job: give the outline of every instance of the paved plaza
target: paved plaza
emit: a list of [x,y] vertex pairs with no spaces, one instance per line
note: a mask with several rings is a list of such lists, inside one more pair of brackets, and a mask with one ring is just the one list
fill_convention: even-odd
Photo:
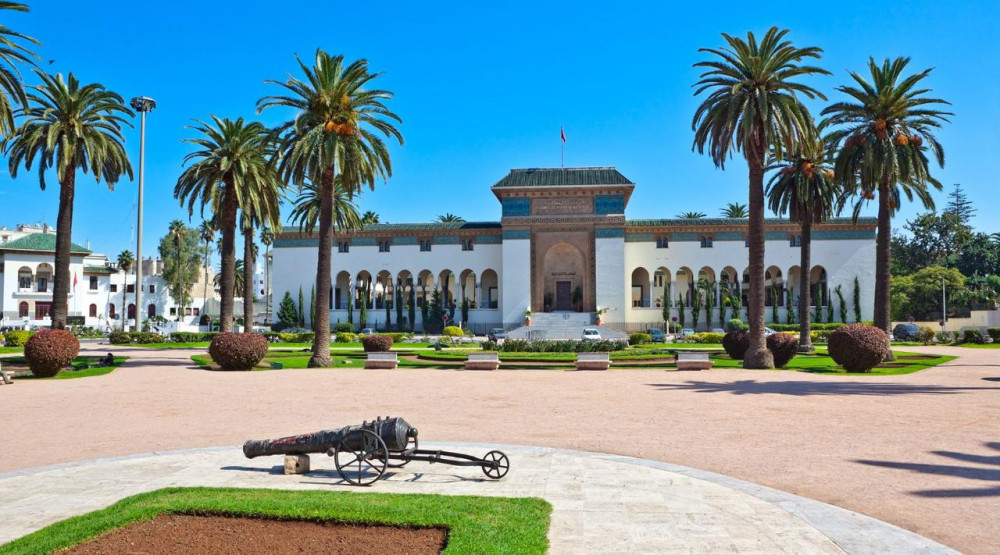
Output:
[[[34,472],[27,469],[99,458],[240,444],[244,439],[313,431],[387,415],[400,415],[419,428],[425,440],[529,445],[609,454],[599,455],[515,448],[511,455],[518,471],[499,484],[448,478],[473,472],[435,469],[429,477],[409,484],[402,473],[375,487],[377,491],[449,491],[493,495],[541,495],[554,504],[552,537],[596,530],[608,536],[625,529],[637,548],[648,540],[622,520],[630,511],[674,524],[693,545],[711,551],[712,541],[746,541],[727,545],[748,550],[820,551],[839,548],[853,553],[887,548],[871,540],[848,544],[837,538],[835,512],[813,515],[774,498],[741,480],[855,511],[898,526],[966,552],[990,552],[1000,531],[995,518],[1000,508],[1000,354],[995,349],[913,348],[917,351],[958,354],[961,358],[943,366],[908,376],[842,377],[779,371],[715,370],[697,373],[633,370],[602,372],[525,371],[463,372],[444,370],[365,371],[348,369],[231,373],[199,371],[189,363],[190,352],[114,348],[134,359],[110,375],[85,379],[19,383],[0,387],[0,416],[6,424],[0,462],[0,498],[24,500],[26,479],[57,488],[66,481],[53,478],[94,467],[83,465]],[[63,498],[75,512],[102,506],[141,487],[187,484],[268,487],[336,487],[334,474],[321,473],[316,480],[253,471],[280,464],[280,459],[246,461],[233,449],[118,460],[100,467],[113,474],[98,483],[92,496],[85,480],[78,496],[38,496],[37,503]],[[651,534],[668,542],[678,540],[660,525]],[[681,525],[692,522],[705,524],[703,538]],[[599,520],[575,511],[596,509],[609,511]],[[603,540],[596,536],[580,540],[600,551]],[[699,507],[712,507],[713,519],[698,518]],[[611,454],[660,461],[647,464]],[[118,481],[113,464],[128,469]],[[154,479],[143,485],[140,476],[147,470]],[[95,353],[106,352],[107,346],[86,346]],[[550,492],[565,493],[564,502]]]

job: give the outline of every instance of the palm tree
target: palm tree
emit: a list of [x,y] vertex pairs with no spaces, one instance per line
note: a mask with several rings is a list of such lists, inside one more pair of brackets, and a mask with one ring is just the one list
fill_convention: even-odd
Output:
[[203,220],[199,228],[199,238],[205,243],[204,256],[204,275],[203,306],[207,306],[208,278],[208,269],[210,266],[210,245],[215,239],[215,235],[217,228],[213,218],[208,220]]
[[715,166],[721,169],[734,151],[742,153],[749,165],[749,305],[750,341],[743,365],[748,368],[773,368],[773,358],[764,343],[764,211],[765,205],[763,181],[766,156],[772,150],[779,158],[789,151],[793,152],[804,142],[811,142],[815,133],[810,115],[799,96],[826,98],[813,88],[795,81],[796,77],[829,73],[821,68],[800,64],[805,58],[819,58],[822,50],[816,47],[797,48],[784,38],[789,31],[771,27],[760,42],[748,31],[746,40],[723,34],[728,47],[698,50],[713,55],[713,59],[694,64],[705,69],[696,85],[696,96],[708,90],[708,95],[696,111],[692,124],[695,135],[693,146],[701,154],[708,150]]
[[177,321],[180,322],[183,314],[183,306],[186,294],[182,289],[182,252],[183,240],[186,233],[186,228],[183,222],[175,219],[169,223],[168,232],[168,236],[172,238],[175,246],[177,250],[176,255],[176,262],[177,266],[176,271],[176,286],[175,301],[177,305]]
[[[25,46],[19,43],[20,39],[36,45],[41,44],[37,40],[0,25],[0,134],[5,136],[15,129],[14,118],[15,113],[14,102],[26,108],[28,104],[21,76],[16,66],[20,63],[26,63],[33,66],[37,55],[32,52]],[[0,2],[0,10],[26,12],[30,9],[27,5],[13,2]]]
[[443,223],[463,223],[466,221],[463,217],[455,215],[449,212],[442,215],[437,216],[437,221]]
[[849,73],[857,86],[840,86],[837,90],[851,97],[852,101],[835,103],[821,111],[825,117],[820,128],[833,128],[828,137],[831,143],[840,147],[835,159],[835,175],[846,193],[855,194],[854,215],[856,220],[863,206],[877,195],[878,206],[874,316],[874,325],[889,333],[890,315],[891,218],[901,204],[902,196],[912,201],[916,196],[928,210],[935,207],[927,186],[941,190],[941,184],[929,174],[928,150],[941,168],[944,164],[944,151],[934,134],[951,114],[928,106],[935,104],[950,104],[943,100],[926,96],[931,91],[919,83],[931,73],[930,69],[904,77],[903,73],[910,59],[901,57],[893,60],[886,59],[880,66],[871,58],[868,64],[871,82],[856,72]]
[[786,161],[778,161],[768,166],[768,171],[777,171],[772,176],[767,187],[769,207],[776,215],[782,216],[787,212],[792,222],[798,222],[801,228],[798,320],[800,328],[799,352],[810,352],[814,351],[810,335],[810,306],[812,297],[810,285],[811,263],[811,231],[813,223],[822,223],[834,215],[840,195],[840,189],[835,180],[831,157],[826,153],[822,139],[817,141]]
[[317,184],[320,193],[319,238],[316,284],[316,308],[315,338],[309,366],[329,366],[329,312],[335,179],[338,173],[342,176],[343,188],[353,194],[366,182],[372,190],[377,179],[391,176],[390,155],[383,137],[403,142],[402,136],[394,125],[402,120],[384,105],[394,95],[386,90],[365,88],[382,73],[370,73],[364,59],[346,65],[343,56],[331,56],[317,49],[314,65],[310,67],[298,59],[304,81],[290,76],[286,82],[269,81],[282,87],[289,96],[268,96],[258,101],[258,112],[274,105],[298,109],[296,117],[276,128],[280,142],[275,163],[283,179],[302,188],[308,181]]
[[249,285],[244,291],[243,301],[244,315],[244,333],[252,332],[254,317],[254,306],[253,274],[257,253],[254,237],[255,229],[268,225],[273,226],[280,225],[280,201],[284,185],[277,176],[272,167],[267,167],[268,176],[263,179],[257,180],[250,185],[258,189],[250,194],[245,194],[242,199],[249,204],[241,205],[241,229],[244,236],[244,283]]
[[[242,259],[236,259],[234,262],[234,285],[233,289],[235,297],[244,297],[244,303],[245,301],[245,283],[244,263]],[[220,272],[215,275],[213,279],[213,284],[220,289],[223,282],[222,271],[220,266]]]
[[[298,225],[300,233],[313,233],[317,225],[321,209],[322,197],[319,187],[309,181],[302,188],[302,192],[295,200],[289,218],[291,223]],[[352,195],[342,185],[342,177],[337,175],[334,186],[332,216],[334,231],[338,233],[361,229],[363,225],[363,216],[359,216],[358,207]]]
[[121,318],[122,322],[121,327],[122,331],[125,331],[126,320],[127,316],[127,297],[126,297],[128,273],[131,271],[134,264],[134,258],[132,253],[128,250],[123,250],[118,256],[117,261],[118,267],[124,274],[122,290],[122,307]]
[[361,218],[361,222],[362,226],[376,225],[380,223],[380,219],[378,214],[373,211],[365,211]]
[[691,211],[686,212],[677,213],[676,217],[682,219],[699,219],[703,218],[708,215],[702,212]]
[[745,219],[749,217],[748,206],[746,203],[733,202],[728,204],[721,212],[722,217],[736,219]]
[[23,121],[2,143],[3,152],[8,155],[10,175],[15,178],[20,164],[30,171],[37,157],[40,188],[45,189],[45,170],[54,166],[60,183],[60,193],[56,237],[52,314],[52,328],[65,329],[68,313],[69,271],[76,175],[78,170],[92,173],[98,183],[103,179],[111,190],[123,174],[132,177],[132,169],[124,147],[123,126],[132,126],[126,118],[134,116],[120,96],[97,83],[82,85],[71,72],[65,80],[61,74],[54,76],[35,70],[42,82],[28,93],[29,107],[19,112],[25,116]]
[[193,214],[194,206],[199,203],[202,213],[208,204],[222,235],[220,279],[216,280],[220,289],[220,331],[231,332],[234,324],[235,236],[237,228],[237,214],[239,207],[253,205],[253,201],[247,198],[257,194],[261,190],[260,183],[275,178],[266,158],[268,130],[259,122],[245,122],[242,117],[234,120],[212,116],[212,125],[199,121],[189,127],[199,132],[201,136],[183,141],[196,145],[200,149],[185,156],[184,163],[195,161],[179,176],[173,195],[183,204],[187,202],[189,214]]
[[274,240],[274,235],[270,226],[265,225],[261,230],[260,235],[260,241],[265,247],[265,287],[264,291],[265,301],[265,311],[267,322],[270,322],[271,309],[270,302],[271,297],[270,292],[270,247]]

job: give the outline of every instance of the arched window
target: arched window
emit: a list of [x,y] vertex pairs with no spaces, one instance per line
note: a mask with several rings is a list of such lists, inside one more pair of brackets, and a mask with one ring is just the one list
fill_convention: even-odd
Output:
[[152,318],[156,316],[156,308],[155,304],[149,304],[147,308],[147,316],[148,318]]
[[130,303],[128,306],[127,313],[127,318],[130,319],[134,319],[136,315],[136,309],[135,304]]
[[26,302],[21,302],[19,305],[19,318],[27,318],[29,314],[29,304]]
[[116,314],[116,308],[115,304],[111,303],[110,302],[108,309],[108,313],[110,318],[115,318]]
[[97,315],[97,305],[95,304],[90,304],[89,309],[89,317],[93,318],[98,316]]

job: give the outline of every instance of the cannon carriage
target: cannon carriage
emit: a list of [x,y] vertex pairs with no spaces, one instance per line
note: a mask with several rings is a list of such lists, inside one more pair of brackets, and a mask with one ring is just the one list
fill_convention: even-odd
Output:
[[382,477],[388,468],[398,468],[415,461],[461,466],[478,466],[487,477],[496,480],[503,478],[509,470],[509,459],[503,452],[494,450],[487,453],[481,458],[461,453],[439,450],[419,449],[418,430],[400,417],[385,417],[357,425],[276,439],[250,440],[244,443],[243,452],[247,458],[276,455],[304,455],[325,453],[333,458],[339,475],[345,481],[353,485],[370,485]]

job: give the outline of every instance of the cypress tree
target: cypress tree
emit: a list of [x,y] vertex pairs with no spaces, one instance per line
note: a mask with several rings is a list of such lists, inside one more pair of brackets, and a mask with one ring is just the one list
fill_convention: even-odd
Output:
[[854,313],[855,319],[855,323],[861,323],[860,291],[860,283],[858,277],[856,276],[854,281],[853,302]]
[[316,301],[315,286],[314,284],[311,291],[310,312],[310,316],[309,320],[310,326],[315,332],[316,322]]
[[294,301],[290,293],[286,291],[279,306],[278,315],[278,325],[279,331],[282,329],[293,327],[297,324],[298,317]]
[[847,322],[847,305],[842,293],[842,287],[839,283],[834,290],[835,293],[838,299],[838,306],[839,312],[840,322],[846,324]]
[[415,292],[411,285],[409,296],[409,301],[407,304],[409,323],[411,331],[415,331]]
[[301,285],[300,284],[298,299],[298,321],[297,323],[298,327],[303,328],[305,327],[305,320],[304,311],[305,309],[303,293]]

